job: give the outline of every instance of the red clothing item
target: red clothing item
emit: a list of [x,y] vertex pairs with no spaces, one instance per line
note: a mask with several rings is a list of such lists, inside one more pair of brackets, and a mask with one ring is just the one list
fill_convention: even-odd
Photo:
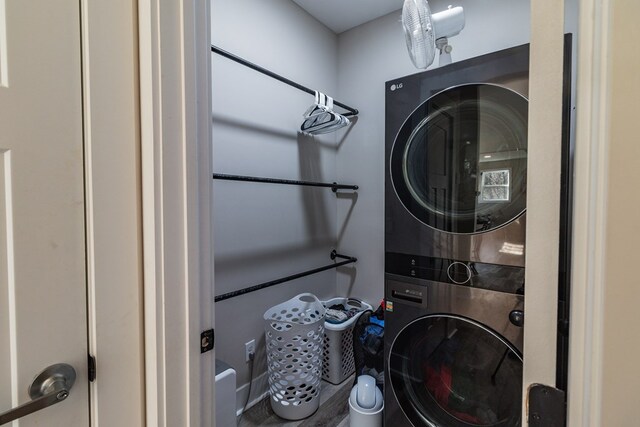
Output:
[[439,372],[427,364],[425,379],[426,378],[425,386],[430,393],[442,407],[447,407],[449,396],[451,392],[451,381],[452,383],[451,368],[444,366],[440,366]]
[[453,410],[448,407],[449,398],[452,391],[451,385],[452,383],[452,375],[450,367],[441,365],[438,371],[427,364],[425,379],[426,377],[425,385],[430,394],[434,397],[441,407],[447,411],[447,413],[461,421],[472,423],[478,425],[482,425],[481,421],[476,417],[469,414],[458,412]]

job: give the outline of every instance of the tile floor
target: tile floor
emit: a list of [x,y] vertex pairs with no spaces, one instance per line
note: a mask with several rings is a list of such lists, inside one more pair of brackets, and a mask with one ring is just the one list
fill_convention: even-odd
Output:
[[354,379],[352,375],[339,385],[335,385],[322,381],[320,400],[320,407],[311,417],[297,421],[291,421],[285,420],[274,414],[269,401],[269,397],[267,397],[249,409],[239,420],[238,427],[278,426],[279,427],[349,427],[349,411],[348,400]]

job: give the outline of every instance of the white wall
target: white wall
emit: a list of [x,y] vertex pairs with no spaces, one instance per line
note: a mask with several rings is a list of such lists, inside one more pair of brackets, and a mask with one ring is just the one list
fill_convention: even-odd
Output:
[[[336,197],[329,189],[254,183],[213,181],[214,250],[216,295],[275,279],[330,263],[329,254],[336,241]],[[213,68],[213,153],[214,171],[218,173],[334,182],[336,175],[335,135],[311,138],[297,134],[305,110],[315,99],[311,96],[212,53]],[[337,37],[292,2],[277,0],[212,0],[212,43],[224,49],[302,84],[334,96],[337,90]],[[249,376],[248,365],[245,361],[244,343],[255,338],[258,344],[254,373],[254,379],[266,371],[262,315],[268,308],[303,292],[312,292],[322,299],[335,296],[336,271],[328,271],[216,303],[216,357],[232,365],[238,371],[239,403],[243,405]],[[267,390],[264,375],[252,390],[252,399]]]
[[[338,152],[338,176],[341,181],[349,181],[361,185],[357,201],[354,205],[338,202],[338,221],[339,227],[348,220],[346,227],[338,236],[340,249],[359,257],[357,274],[338,271],[338,293],[360,297],[370,301],[379,301],[383,296],[384,264],[384,116],[385,102],[384,83],[389,80],[418,72],[411,62],[407,53],[401,23],[401,12],[398,11],[340,34],[338,52],[338,80],[340,97],[360,110],[358,120]],[[487,1],[459,0],[454,4],[464,6],[466,18],[466,28],[457,36],[451,39],[453,60],[458,61],[529,42],[530,1],[497,0]],[[431,11],[437,12],[446,8],[450,1],[430,0]]]

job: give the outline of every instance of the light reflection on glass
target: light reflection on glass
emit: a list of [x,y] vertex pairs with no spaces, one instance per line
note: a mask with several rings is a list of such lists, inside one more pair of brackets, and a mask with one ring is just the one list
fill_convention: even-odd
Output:
[[507,242],[504,242],[502,248],[498,251],[501,253],[509,254],[514,255],[523,255],[524,251],[524,245],[520,244],[515,244]]

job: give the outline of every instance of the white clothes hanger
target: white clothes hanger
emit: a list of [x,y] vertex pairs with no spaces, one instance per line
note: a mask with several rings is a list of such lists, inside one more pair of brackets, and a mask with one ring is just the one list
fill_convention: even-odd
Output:
[[348,118],[333,111],[333,98],[330,97],[320,92],[315,91],[315,103],[303,114],[304,120],[300,128],[303,133],[315,135],[316,134],[322,134],[332,132],[348,125],[350,122]]

